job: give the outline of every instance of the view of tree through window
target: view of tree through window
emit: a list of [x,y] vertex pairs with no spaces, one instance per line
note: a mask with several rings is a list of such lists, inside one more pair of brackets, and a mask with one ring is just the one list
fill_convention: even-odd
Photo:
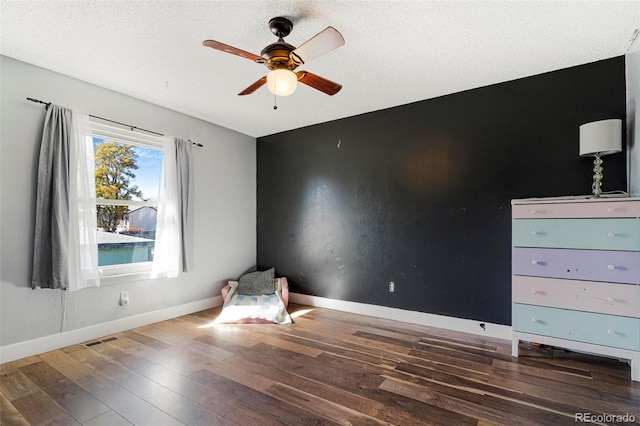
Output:
[[154,148],[128,144],[106,139],[94,138],[96,195],[97,200],[98,252],[100,266],[117,265],[152,261],[154,252],[156,227],[157,205],[162,159],[162,150]]
[[[134,170],[138,169],[137,155],[133,146],[128,146],[114,142],[104,142],[96,143],[95,159],[96,197],[114,200],[130,200],[135,199],[144,200],[144,197],[138,186],[134,184],[136,176]],[[125,218],[128,211],[126,206],[99,206],[97,212],[98,227],[107,232],[116,232],[118,224]]]

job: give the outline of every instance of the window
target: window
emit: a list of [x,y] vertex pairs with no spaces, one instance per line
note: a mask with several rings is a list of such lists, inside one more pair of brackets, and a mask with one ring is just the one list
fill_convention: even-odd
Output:
[[95,170],[98,258],[98,265],[103,276],[150,271],[154,254],[158,200],[162,169],[163,150],[161,137],[150,136],[92,121]]

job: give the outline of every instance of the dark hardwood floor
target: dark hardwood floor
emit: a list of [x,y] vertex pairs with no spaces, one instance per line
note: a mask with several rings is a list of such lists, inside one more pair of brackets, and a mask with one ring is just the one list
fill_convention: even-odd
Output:
[[293,325],[238,325],[210,326],[220,307],[106,337],[102,339],[0,365],[0,405],[2,425],[191,425],[305,425],[328,424],[357,425],[389,424],[400,425],[577,424],[575,413],[588,413],[604,424],[624,424],[629,418],[640,424],[640,383],[631,382],[629,365],[618,361],[559,350],[523,346],[519,359],[512,358],[508,341],[373,318],[319,308],[291,305],[289,310],[295,317]]

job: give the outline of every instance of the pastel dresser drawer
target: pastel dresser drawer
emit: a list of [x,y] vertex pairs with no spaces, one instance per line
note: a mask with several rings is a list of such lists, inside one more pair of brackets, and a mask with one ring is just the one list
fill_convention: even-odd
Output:
[[514,303],[512,307],[512,323],[514,331],[522,332],[594,344],[637,351],[640,350],[640,318],[634,318],[579,311],[576,311]]
[[595,281],[640,284],[640,251],[612,251],[590,250],[513,247],[512,252],[512,271],[514,275],[522,275]]
[[523,247],[535,247],[589,249],[640,251],[640,219],[514,219],[512,223],[512,240],[514,246]]
[[626,218],[636,218],[640,217],[640,201],[607,201],[604,202],[547,203],[533,204],[514,204],[512,207],[512,217],[514,218]]
[[515,303],[593,312],[630,317],[640,317],[640,286],[636,285],[560,279],[523,276],[513,276],[512,287],[512,298]]

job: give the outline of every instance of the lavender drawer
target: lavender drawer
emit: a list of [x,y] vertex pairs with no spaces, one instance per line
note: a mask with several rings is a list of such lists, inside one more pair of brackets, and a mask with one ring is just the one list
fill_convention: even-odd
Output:
[[512,252],[512,270],[514,275],[520,275],[593,281],[634,284],[640,284],[640,252],[561,249],[531,248],[513,247]]
[[513,302],[524,304],[559,308],[631,317],[640,317],[640,285],[633,285],[625,284],[537,277],[514,275],[513,280],[512,292]]

